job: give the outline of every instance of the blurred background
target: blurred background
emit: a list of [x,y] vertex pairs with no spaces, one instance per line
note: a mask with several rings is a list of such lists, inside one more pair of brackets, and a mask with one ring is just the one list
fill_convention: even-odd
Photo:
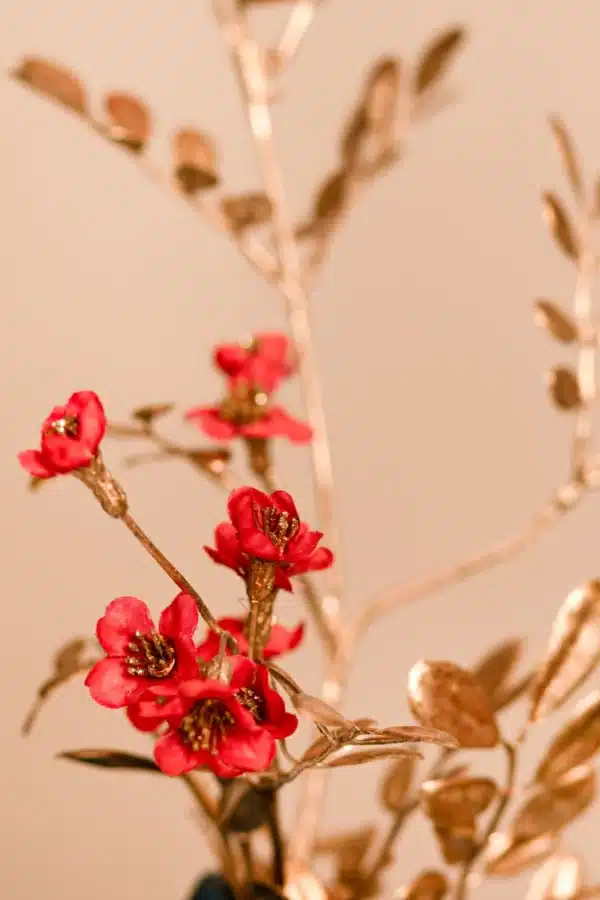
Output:
[[[466,556],[519,529],[567,474],[571,422],[549,404],[542,376],[570,356],[533,325],[532,299],[545,295],[570,304],[575,274],[549,239],[539,211],[542,189],[567,190],[546,117],[555,111],[571,129],[592,177],[600,160],[597,96],[599,13],[593,3],[482,4],[473,0],[362,3],[329,0],[286,78],[274,119],[291,202],[298,219],[335,160],[336,140],[369,65],[384,52],[413,60],[438,29],[463,23],[471,37],[449,79],[458,89],[458,102],[412,133],[404,162],[364,193],[338,238],[314,297],[313,317],[333,445],[349,609],[378,589]],[[122,717],[93,705],[79,680],[55,696],[27,741],[19,729],[37,686],[48,675],[50,653],[70,635],[90,633],[109,599],[135,593],[159,611],[175,594],[166,578],[119,525],[105,517],[73,478],[50,484],[33,496],[14,455],[37,441],[39,423],[50,407],[80,388],[98,391],[111,418],[123,421],[135,405],[176,400],[182,410],[217,398],[221,384],[209,361],[213,343],[285,325],[279,298],[243,263],[230,243],[70,115],[7,78],[1,79],[0,185],[2,233],[0,360],[4,412],[1,441],[3,616],[1,666],[3,761],[0,777],[0,886],[5,897],[179,899],[211,862],[184,789],[168,779],[79,768],[53,758],[60,749],[101,746],[144,751],[145,739],[132,733]],[[1,0],[0,59],[5,73],[27,54],[54,59],[78,72],[98,105],[104,92],[121,89],[143,97],[156,117],[152,157],[167,165],[169,134],[180,125],[196,126],[215,135],[228,191],[256,190],[261,185],[229,61],[207,2]],[[407,670],[418,658],[449,659],[468,666],[501,637],[526,636],[528,664],[543,650],[555,611],[569,589],[598,574],[599,499],[593,496],[518,560],[398,612],[368,633],[353,671],[345,712],[391,723],[410,722],[405,696]],[[213,566],[201,550],[224,515],[224,495],[181,463],[167,462],[126,471],[121,460],[133,447],[111,441],[105,455],[126,486],[135,516],[164,551],[199,585],[216,613],[240,613],[239,585],[231,573]],[[376,788],[382,769],[343,770],[331,780],[324,830],[366,823],[378,812]],[[313,516],[308,452],[280,446],[277,460],[283,484],[295,494],[305,518]],[[420,823],[403,839],[391,886],[435,860],[430,828]],[[307,691],[317,691],[321,674],[319,648],[313,634],[286,664]],[[598,880],[597,817],[593,812],[566,833],[565,846],[587,853],[590,876]],[[525,774],[558,721],[536,728],[525,756]],[[298,598],[281,602],[280,619],[292,625],[305,615]],[[284,8],[256,12],[265,33],[276,33]],[[502,760],[491,752],[477,760],[478,771],[500,772]],[[171,434],[192,441],[197,434],[175,414]],[[283,396],[296,413],[303,411],[294,385]],[[490,898],[516,888],[512,882],[485,887]],[[523,713],[517,710],[506,728],[518,729]],[[295,792],[289,791],[285,814],[293,814]]]

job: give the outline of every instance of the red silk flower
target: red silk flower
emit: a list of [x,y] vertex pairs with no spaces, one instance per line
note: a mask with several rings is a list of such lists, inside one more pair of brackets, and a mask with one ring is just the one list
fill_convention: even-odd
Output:
[[96,394],[90,390],[73,393],[65,405],[55,407],[42,425],[40,450],[32,449],[20,453],[18,458],[21,465],[30,475],[39,478],[49,478],[61,474],[65,474],[89,465],[97,454],[98,448],[106,430],[106,419],[102,403]]
[[97,623],[97,638],[107,656],[94,665],[85,681],[93,699],[101,705],[110,708],[120,708],[132,705],[147,688],[155,686],[165,689],[181,680],[197,678],[199,673],[193,636],[198,622],[198,612],[194,598],[181,592],[161,614],[157,630],[154,625],[146,603],[135,597],[120,597],[110,602],[104,615]]
[[[265,660],[269,660],[295,649],[302,641],[304,634],[304,624],[301,623],[292,630],[286,628],[279,624],[272,624],[268,641],[263,650],[263,656]],[[248,652],[248,641],[244,632],[245,618],[232,618],[226,617],[218,620],[218,625],[233,636],[237,642],[239,653],[245,657]],[[219,638],[215,631],[209,630],[204,642],[198,645],[197,651],[200,658],[205,661],[210,661],[216,656],[219,650]]]
[[239,703],[249,710],[256,722],[277,740],[284,739],[294,733],[298,725],[298,718],[293,714],[287,712],[282,697],[270,686],[268,669],[263,665],[258,664],[243,656],[236,656],[231,659],[232,673],[230,684]]
[[241,551],[251,557],[287,566],[287,575],[299,574],[317,568],[326,568],[334,561],[331,551],[321,548],[317,551],[317,546],[322,536],[322,532],[310,530],[307,524],[300,521],[294,501],[290,494],[284,491],[276,491],[270,495],[251,487],[242,487],[232,492],[228,504],[229,516],[238,538]]
[[229,441],[237,437],[249,439],[287,438],[293,443],[309,443],[312,438],[312,429],[305,423],[289,415],[283,407],[279,406],[266,407],[254,421],[244,422],[241,415],[237,421],[228,415],[221,406],[194,407],[185,413],[185,418],[199,427],[207,435],[217,440]]
[[[251,711],[238,701],[233,687],[219,681],[205,680],[192,680],[169,688],[166,696],[178,694],[181,704],[180,716],[169,722],[169,731],[155,743],[154,756],[157,765],[166,774],[176,776],[200,767],[210,768],[218,777],[233,778],[246,772],[264,771],[270,766],[275,756],[276,744],[273,735],[257,721]],[[155,687],[149,693],[157,693],[161,690]]]
[[283,333],[265,333],[254,336],[250,346],[243,346],[239,344],[225,344],[215,347],[214,360],[217,367],[234,381],[242,380],[269,394],[277,388],[282,380],[290,376],[295,369],[290,357],[290,346],[288,338]]

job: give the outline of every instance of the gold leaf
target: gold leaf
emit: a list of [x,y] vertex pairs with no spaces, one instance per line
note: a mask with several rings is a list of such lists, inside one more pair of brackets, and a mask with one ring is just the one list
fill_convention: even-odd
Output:
[[391,726],[378,731],[378,735],[391,741],[400,742],[418,742],[431,743],[443,746],[450,749],[455,749],[459,746],[456,738],[448,733],[435,728],[418,726]]
[[513,638],[505,641],[494,647],[478,661],[472,670],[473,676],[486,692],[494,708],[497,696],[505,687],[509,677],[521,656],[523,648],[523,641],[519,638]]
[[587,698],[585,702],[578,710],[575,718],[567,722],[551,743],[537,769],[533,779],[538,782],[554,782],[566,773],[591,759],[600,749],[600,692],[596,692]]
[[525,840],[537,837],[542,834],[559,832],[588,808],[595,798],[596,792],[596,773],[590,766],[582,765],[564,774],[560,779],[550,784],[540,784],[538,788],[517,813],[511,829],[513,836],[518,839]]
[[533,678],[533,673],[527,673],[516,682],[508,685],[497,694],[493,706],[494,712],[498,713],[503,710],[522,697],[530,688]]
[[583,877],[579,860],[573,855],[559,852],[550,857],[532,877],[526,896],[526,900],[574,900],[583,884]]
[[398,897],[402,900],[443,900],[448,891],[449,887],[448,881],[442,873],[435,870],[425,870],[410,884],[398,892]]
[[227,464],[231,458],[231,451],[227,448],[211,448],[209,449],[188,450],[187,454],[188,458],[196,465],[213,475],[218,476],[222,475],[225,470]]
[[569,219],[559,199],[552,192],[547,192],[542,196],[543,206],[543,213],[544,219],[548,227],[558,244],[565,254],[571,258],[576,259],[578,255],[578,242]]
[[54,654],[52,674],[38,688],[37,695],[26,717],[22,727],[23,734],[29,734],[42,708],[53,692],[76,675],[89,671],[95,663],[95,659],[84,659],[84,651],[88,644],[88,640],[79,637],[69,641]]
[[549,123],[566,173],[572,188],[577,198],[583,197],[583,183],[580,168],[577,161],[572,139],[562,120],[554,116],[549,118]]
[[28,487],[30,491],[34,492],[38,490],[42,485],[48,481],[48,479],[35,476],[31,476],[28,483]]
[[550,300],[542,299],[535,300],[534,311],[534,317],[537,324],[544,328],[558,341],[565,344],[573,343],[577,339],[578,335],[577,327],[568,314],[561,309],[557,304]]
[[352,746],[346,746],[323,762],[321,767],[328,768],[335,768],[359,765],[379,760],[406,757],[422,759],[424,755],[417,750],[403,746],[374,746],[370,747]]
[[492,779],[484,777],[466,777],[430,780],[423,783],[421,790],[421,804],[427,816],[437,824],[449,827],[464,822],[470,822],[474,816],[480,815],[487,809],[497,794],[497,786]]
[[218,182],[216,151],[213,141],[207,136],[194,129],[180,129],[173,138],[173,162],[175,176],[180,186],[185,193],[192,194],[200,190],[214,187]]
[[533,680],[531,692],[531,706],[529,721],[533,722],[548,714],[563,704],[594,670],[600,661],[600,581],[591,581],[569,593],[560,609],[554,623],[546,655]]
[[508,834],[495,833],[489,843],[486,858],[485,873],[490,877],[509,877],[519,875],[528,868],[544,860],[555,851],[559,840],[554,834],[545,834],[530,840],[518,840]]
[[548,374],[546,378],[551,397],[557,407],[564,411],[571,411],[580,407],[582,402],[581,392],[578,380],[576,374],[570,369],[566,367],[555,367]]
[[334,173],[326,179],[319,192],[315,205],[315,217],[322,222],[327,222],[339,216],[345,207],[348,181],[348,175],[346,171],[342,170]]
[[449,866],[469,862],[473,857],[477,849],[475,821],[471,821],[447,827],[441,826],[435,826],[434,831],[445,861]]
[[383,781],[381,788],[381,801],[383,806],[388,810],[392,812],[398,812],[403,808],[407,794],[412,782],[415,770],[415,759],[408,757],[403,757],[394,762],[389,769]]
[[321,756],[328,748],[332,748],[332,741],[325,735],[320,735],[307,749],[304,753],[301,759],[302,762],[314,760]]
[[220,803],[219,816],[219,822],[228,832],[240,834],[249,833],[263,826],[268,819],[269,811],[269,801],[267,793],[259,791],[243,779],[236,778],[223,784],[223,790]]
[[269,221],[272,215],[272,203],[264,192],[257,192],[224,198],[221,202],[221,208],[233,231],[239,232],[249,227],[257,227]]
[[134,769],[161,773],[161,771],[153,760],[139,755],[107,749],[83,749],[72,751],[65,751],[58,754],[59,758],[104,768]]
[[363,863],[376,835],[377,831],[373,825],[367,825],[353,831],[345,832],[329,837],[317,840],[316,853],[333,855],[336,865],[336,880],[343,884],[361,879]]
[[375,63],[367,79],[364,92],[362,107],[367,128],[382,138],[386,146],[391,146],[400,90],[400,61],[392,57],[383,57]]
[[363,105],[360,105],[355,111],[350,118],[342,134],[340,142],[340,153],[345,169],[353,169],[357,163],[360,157],[363,144],[369,134],[367,114]]
[[294,695],[291,699],[297,711],[306,713],[317,725],[333,728],[343,728],[344,730],[351,731],[353,727],[351,722],[348,720],[327,703],[316,697],[301,692]]
[[87,103],[85,90],[81,81],[68,69],[46,60],[35,57],[29,57],[24,60],[14,73],[15,77],[41,93],[77,113],[85,115]]
[[457,739],[462,748],[494,748],[499,740],[499,731],[486,692],[469,672],[450,662],[440,662],[420,661],[413,666],[409,674],[408,685],[408,698],[412,712],[421,724],[448,732]]
[[466,33],[463,27],[454,27],[445,32],[438,37],[425,49],[417,66],[415,78],[415,90],[417,94],[422,93],[440,79],[450,65],[456,53],[466,37]]
[[145,424],[149,424],[155,419],[163,416],[174,410],[175,404],[173,403],[161,403],[157,404],[150,404],[134,409],[131,415],[135,419]]
[[105,108],[111,123],[109,133],[112,140],[123,145],[134,152],[140,152],[146,144],[151,132],[151,115],[145,104],[136,97],[122,92],[112,92],[105,97]]

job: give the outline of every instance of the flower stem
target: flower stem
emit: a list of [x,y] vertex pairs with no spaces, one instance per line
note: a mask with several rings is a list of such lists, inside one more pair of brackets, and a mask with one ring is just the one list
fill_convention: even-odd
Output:
[[503,739],[502,746],[506,754],[507,770],[505,785],[494,814],[489,823],[475,853],[470,860],[463,865],[456,886],[454,900],[466,900],[469,876],[478,860],[486,849],[490,839],[497,829],[513,794],[518,758],[516,745]]
[[194,598],[200,615],[210,629],[220,636],[225,635],[228,645],[234,653],[237,649],[237,643],[233,637],[221,628],[200,595],[186,578],[182,574],[165,556],[150,539],[137,523],[128,511],[121,518],[121,520],[144,548],[176,585],[181,590],[187,593]]

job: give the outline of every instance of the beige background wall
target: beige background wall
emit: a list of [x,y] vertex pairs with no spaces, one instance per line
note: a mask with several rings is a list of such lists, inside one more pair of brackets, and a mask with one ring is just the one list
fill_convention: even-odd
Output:
[[[597,91],[599,17],[595,3],[376,2],[330,0],[286,81],[287,99],[275,117],[294,211],[303,213],[311,190],[333,161],[335,136],[368,64],[381,52],[414,56],[435,29],[456,21],[469,25],[473,37],[455,76],[461,102],[415,134],[405,163],[366,194],[337,243],[314,301],[316,335],[331,423],[350,608],[378,587],[453,560],[511,532],[543,502],[566,472],[569,426],[546,401],[542,374],[561,354],[532,324],[531,301],[538,294],[569,298],[574,275],[552,246],[539,219],[539,193],[564,182],[544,118],[551,109],[566,117],[593,173],[600,158]],[[80,770],[52,759],[58,749],[90,746],[145,747],[118,716],[93,706],[78,682],[56,697],[27,743],[17,731],[53,648],[71,633],[89,632],[106,602],[118,594],[137,593],[159,609],[175,592],[120,526],[103,517],[75,481],[64,480],[31,497],[13,456],[35,441],[41,415],[76,388],[97,389],[113,418],[123,418],[138,402],[177,399],[182,408],[214,398],[219,385],[208,361],[213,342],[284,323],[277,299],[237,258],[231,246],[68,115],[1,78],[2,139],[0,143],[2,463],[2,761],[0,797],[0,896],[14,898],[177,900],[208,859],[183,789],[167,780]],[[0,57],[4,70],[28,52],[55,58],[79,71],[98,99],[103,90],[122,88],[145,96],[158,116],[157,158],[164,158],[168,131],[181,123],[198,124],[217,135],[231,190],[258,186],[244,120],[222,45],[205,2],[1,0]],[[528,636],[530,659],[542,648],[553,612],[570,587],[598,573],[598,499],[592,498],[522,559],[400,613],[370,634],[353,676],[347,711],[395,722],[408,720],[404,697],[406,671],[418,657],[450,658],[468,665],[484,646],[509,633]],[[200,585],[219,613],[238,609],[238,587],[230,574],[213,568],[200,549],[223,514],[224,497],[177,463],[124,472],[120,461],[126,448],[113,443],[106,454],[125,480],[135,514],[159,543]],[[375,808],[373,771],[339,773],[332,786],[327,821],[334,828],[365,820]],[[311,504],[306,453],[281,448],[280,465],[308,515]],[[308,690],[317,688],[317,646],[311,640],[289,665]],[[409,875],[432,858],[427,830],[419,827],[398,871]],[[593,853],[599,820],[591,816],[571,831],[566,844]],[[281,611],[291,623],[303,614],[297,599]],[[539,729],[531,748],[538,751],[549,730]],[[591,858],[591,875],[600,876],[600,863]],[[496,772],[500,760],[479,761]]]

